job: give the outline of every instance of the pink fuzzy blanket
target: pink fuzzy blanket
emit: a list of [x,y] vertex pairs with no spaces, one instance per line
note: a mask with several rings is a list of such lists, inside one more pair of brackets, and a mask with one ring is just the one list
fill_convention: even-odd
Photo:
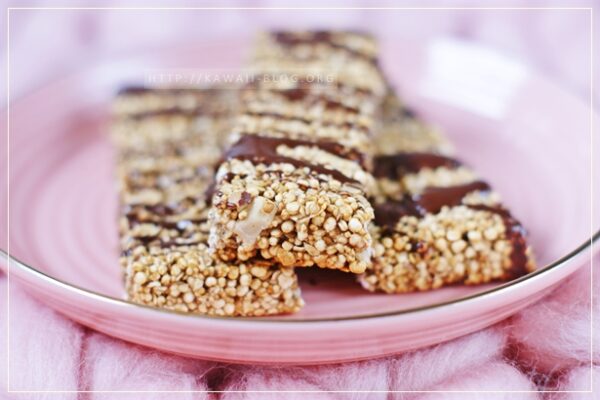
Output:
[[[600,385],[600,335],[596,334],[592,344],[591,323],[596,333],[600,331],[600,273],[592,277],[589,266],[583,268],[547,298],[503,322],[487,329],[443,344],[383,359],[329,366],[299,367],[260,367],[231,365],[180,358],[126,343],[92,331],[72,322],[32,299],[11,281],[10,372],[10,391],[78,391],[140,391],[188,391],[177,395],[165,393],[55,393],[0,393],[0,399],[44,399],[48,398],[81,399],[114,398],[141,399],[266,398],[311,398],[318,395],[297,392],[268,394],[255,391],[370,391],[374,393],[321,393],[318,398],[453,398],[560,399],[599,398],[588,392],[593,381],[597,389]],[[0,387],[6,392],[7,386],[6,313],[0,313]],[[6,278],[0,275],[0,297],[4,305],[6,297]],[[239,391],[244,393],[194,393],[189,391]],[[417,393],[399,393],[392,395],[384,391],[421,391]],[[594,287],[594,297],[590,296],[590,279]],[[503,393],[493,393],[489,391],[510,391]],[[543,390],[556,393],[539,393]]]

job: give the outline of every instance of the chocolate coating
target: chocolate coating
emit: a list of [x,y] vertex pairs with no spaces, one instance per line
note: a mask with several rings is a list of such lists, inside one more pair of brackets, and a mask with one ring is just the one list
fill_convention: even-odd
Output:
[[342,146],[336,143],[330,142],[314,142],[302,140],[296,140],[285,138],[274,138],[255,135],[243,135],[239,141],[231,147],[224,157],[224,160],[232,159],[249,160],[255,163],[273,164],[274,163],[288,163],[300,168],[306,167],[319,174],[329,175],[343,183],[359,183],[355,180],[350,178],[338,171],[304,161],[288,157],[283,156],[277,153],[277,147],[281,145],[290,147],[305,146],[314,146],[336,155],[346,157],[347,152],[352,150],[347,150]]
[[422,194],[413,196],[407,196],[399,201],[388,201],[382,204],[374,205],[375,213],[375,220],[378,225],[390,228],[395,226],[402,217],[407,216],[423,217],[427,213],[434,214],[438,212],[445,206],[450,207],[460,205],[464,197],[469,193],[476,191],[485,191],[490,190],[490,186],[486,182],[480,181],[476,181],[468,184],[446,187],[431,187],[426,189]]
[[459,161],[455,159],[432,153],[400,153],[391,155],[382,155],[375,157],[373,175],[378,178],[386,178],[396,180],[409,173],[414,173],[424,168],[430,168],[432,169],[442,167],[455,168],[461,165]]

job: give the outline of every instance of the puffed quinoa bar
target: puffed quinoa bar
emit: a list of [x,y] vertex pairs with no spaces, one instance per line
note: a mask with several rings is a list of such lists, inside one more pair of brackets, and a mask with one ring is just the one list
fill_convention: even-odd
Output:
[[332,78],[329,84],[336,83],[337,89],[350,88],[359,93],[368,93],[382,98],[389,90],[378,63],[378,47],[377,42],[371,35],[361,32],[337,31],[276,31],[263,33],[258,36],[250,68],[259,73],[298,73],[302,75],[308,74],[313,77]]
[[435,127],[425,122],[410,108],[402,103],[394,89],[389,88],[382,105],[382,122],[376,132],[375,146],[377,155],[388,155],[405,152],[421,152],[434,153],[444,155],[452,155],[454,151],[453,147],[448,139]]
[[[426,132],[421,136],[416,130],[406,130],[393,119],[385,136],[378,136],[379,148],[389,148],[387,141],[395,143],[395,154],[382,154],[375,157],[373,173],[377,182],[377,194],[372,198],[376,216],[372,231],[375,243],[373,265],[358,279],[367,290],[394,293],[429,290],[456,283],[471,285],[516,278],[533,270],[535,266],[530,247],[526,244],[526,233],[522,226],[501,204],[498,195],[469,168],[448,155],[451,151],[444,138]],[[411,112],[411,116],[402,115],[396,119],[416,118]],[[418,125],[425,126],[422,122],[414,122]],[[397,109],[400,115],[403,109]]]
[[213,260],[208,253],[207,193],[214,178],[215,166],[221,155],[221,147],[225,137],[231,130],[231,118],[237,101],[231,90],[167,89],[128,88],[120,92],[115,102],[115,118],[111,135],[117,151],[117,175],[121,202],[120,215],[120,227],[122,255],[120,261],[124,270],[127,296],[133,302],[177,311],[226,316],[258,316],[297,312],[303,305],[295,274],[292,269],[272,267],[261,261],[249,260],[243,263],[229,264]]
[[[240,113],[231,135],[233,142],[216,174],[216,189],[210,214],[211,228],[209,242],[215,258],[226,261],[243,261],[257,257],[274,264],[298,267],[315,266],[359,273],[364,272],[371,262],[372,242],[369,226],[375,215],[366,197],[375,193],[375,181],[370,173],[373,150],[372,140],[386,87],[375,60],[375,45],[373,39],[361,34],[336,32],[277,32],[261,36],[250,68],[258,74],[272,74],[282,79],[258,80],[244,90],[241,96]],[[334,82],[311,82],[313,72],[334,74]],[[285,80],[285,76],[295,76],[297,80]]]

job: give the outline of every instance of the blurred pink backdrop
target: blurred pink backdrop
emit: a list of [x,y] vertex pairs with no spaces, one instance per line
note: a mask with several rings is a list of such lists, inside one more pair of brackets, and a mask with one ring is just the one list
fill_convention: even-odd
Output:
[[[538,71],[548,75],[565,88],[586,99],[590,97],[590,10],[456,10],[427,10],[155,10],[151,11],[129,10],[10,10],[10,90],[12,98],[18,97],[50,80],[82,67],[116,56],[177,43],[199,40],[210,40],[221,36],[250,35],[258,29],[273,28],[355,28],[367,30],[387,39],[424,38],[443,36],[453,36],[483,44],[531,65]],[[204,2],[161,2],[150,1],[66,1],[56,5],[78,7],[192,7],[336,7],[384,6],[425,7],[591,7],[596,1],[451,1],[389,2],[331,1],[326,3],[312,1],[296,2],[271,0]],[[44,7],[53,6],[52,2],[38,1],[23,2],[10,0],[7,6],[16,7],[30,6]],[[6,85],[6,43],[2,42],[2,83]],[[6,32],[6,19],[2,19],[2,31]],[[595,73],[600,72],[600,63],[596,63]],[[597,22],[595,32],[598,38],[599,28]],[[593,96],[599,99],[597,89]]]
[[[75,389],[224,390],[334,390],[344,389],[381,390],[493,390],[499,387],[519,392],[496,393],[493,399],[593,399],[592,393],[560,393],[549,395],[527,392],[535,389],[588,390],[592,381],[597,389],[600,384],[600,338],[589,336],[591,320],[597,333],[600,328],[600,296],[593,297],[594,314],[590,316],[590,280],[597,295],[600,284],[600,275],[590,276],[588,268],[584,269],[548,298],[501,324],[448,343],[393,357],[365,362],[330,366],[280,369],[239,367],[174,357],[112,339],[71,322],[29,297],[16,285],[10,290],[20,308],[20,317],[10,322],[19,344],[14,349],[11,380],[12,389]],[[377,11],[355,10],[302,11],[278,10],[189,10],[167,11],[111,10],[11,10],[10,16],[10,94],[13,99],[83,67],[116,57],[194,40],[210,40],[223,36],[250,35],[258,29],[277,28],[348,28],[368,30],[388,40],[452,36],[482,44],[530,65],[532,69],[549,76],[561,86],[587,101],[591,97],[590,10],[393,10]],[[224,7],[325,6],[324,2],[224,1],[216,3],[198,2],[117,1],[89,2],[63,0],[59,6],[145,7],[156,6],[217,6]],[[544,2],[540,1],[415,1],[409,2],[378,2],[377,6],[504,6],[535,7],[539,6],[588,7],[595,4],[591,1]],[[66,393],[58,397],[42,393],[27,395],[5,394],[7,376],[3,361],[0,365],[0,399],[91,398],[110,398],[108,394],[88,394]],[[6,93],[7,42],[1,40],[0,84]],[[53,5],[48,1],[12,1],[0,0],[0,4],[16,7]],[[467,396],[463,393],[445,395],[429,394],[418,398],[491,398],[492,394]],[[221,398],[265,398],[265,394],[232,393]],[[376,5],[367,2],[327,2],[327,6],[347,6]],[[186,393],[176,398],[218,398],[211,394]],[[6,314],[0,312],[0,341],[7,343],[1,332],[6,331]],[[7,282],[0,274],[0,298],[6,298]],[[159,393],[145,393],[138,397],[131,395],[126,398],[166,398]],[[375,393],[367,398],[401,398],[385,393]],[[2,18],[0,29],[7,32],[7,18]],[[5,347],[0,345],[0,360],[6,360]],[[589,344],[592,339],[595,352],[590,354]],[[594,73],[598,76],[600,63],[596,62]],[[322,398],[341,398],[323,393]],[[299,394],[296,398],[308,398],[312,395]],[[597,89],[593,98],[600,100]],[[279,394],[269,398],[284,398]]]

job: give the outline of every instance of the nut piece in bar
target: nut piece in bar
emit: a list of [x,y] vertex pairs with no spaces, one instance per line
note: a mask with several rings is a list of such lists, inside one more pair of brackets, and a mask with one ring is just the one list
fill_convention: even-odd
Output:
[[[220,156],[219,140],[231,129],[223,115],[231,115],[229,93],[217,90],[195,93],[193,89],[179,90],[123,90],[116,101],[119,106],[136,104],[118,114],[113,125],[113,140],[117,149],[117,174],[121,198],[120,225],[122,255],[120,260],[124,270],[127,295],[130,300],[138,303],[172,310],[213,315],[244,316],[257,316],[297,312],[303,304],[294,270],[287,268],[276,268],[253,261],[232,265],[216,261],[209,256],[207,244],[208,233],[206,193],[213,179],[214,164]],[[186,103],[176,98],[181,92],[200,100],[190,109],[172,108],[173,103]]]

